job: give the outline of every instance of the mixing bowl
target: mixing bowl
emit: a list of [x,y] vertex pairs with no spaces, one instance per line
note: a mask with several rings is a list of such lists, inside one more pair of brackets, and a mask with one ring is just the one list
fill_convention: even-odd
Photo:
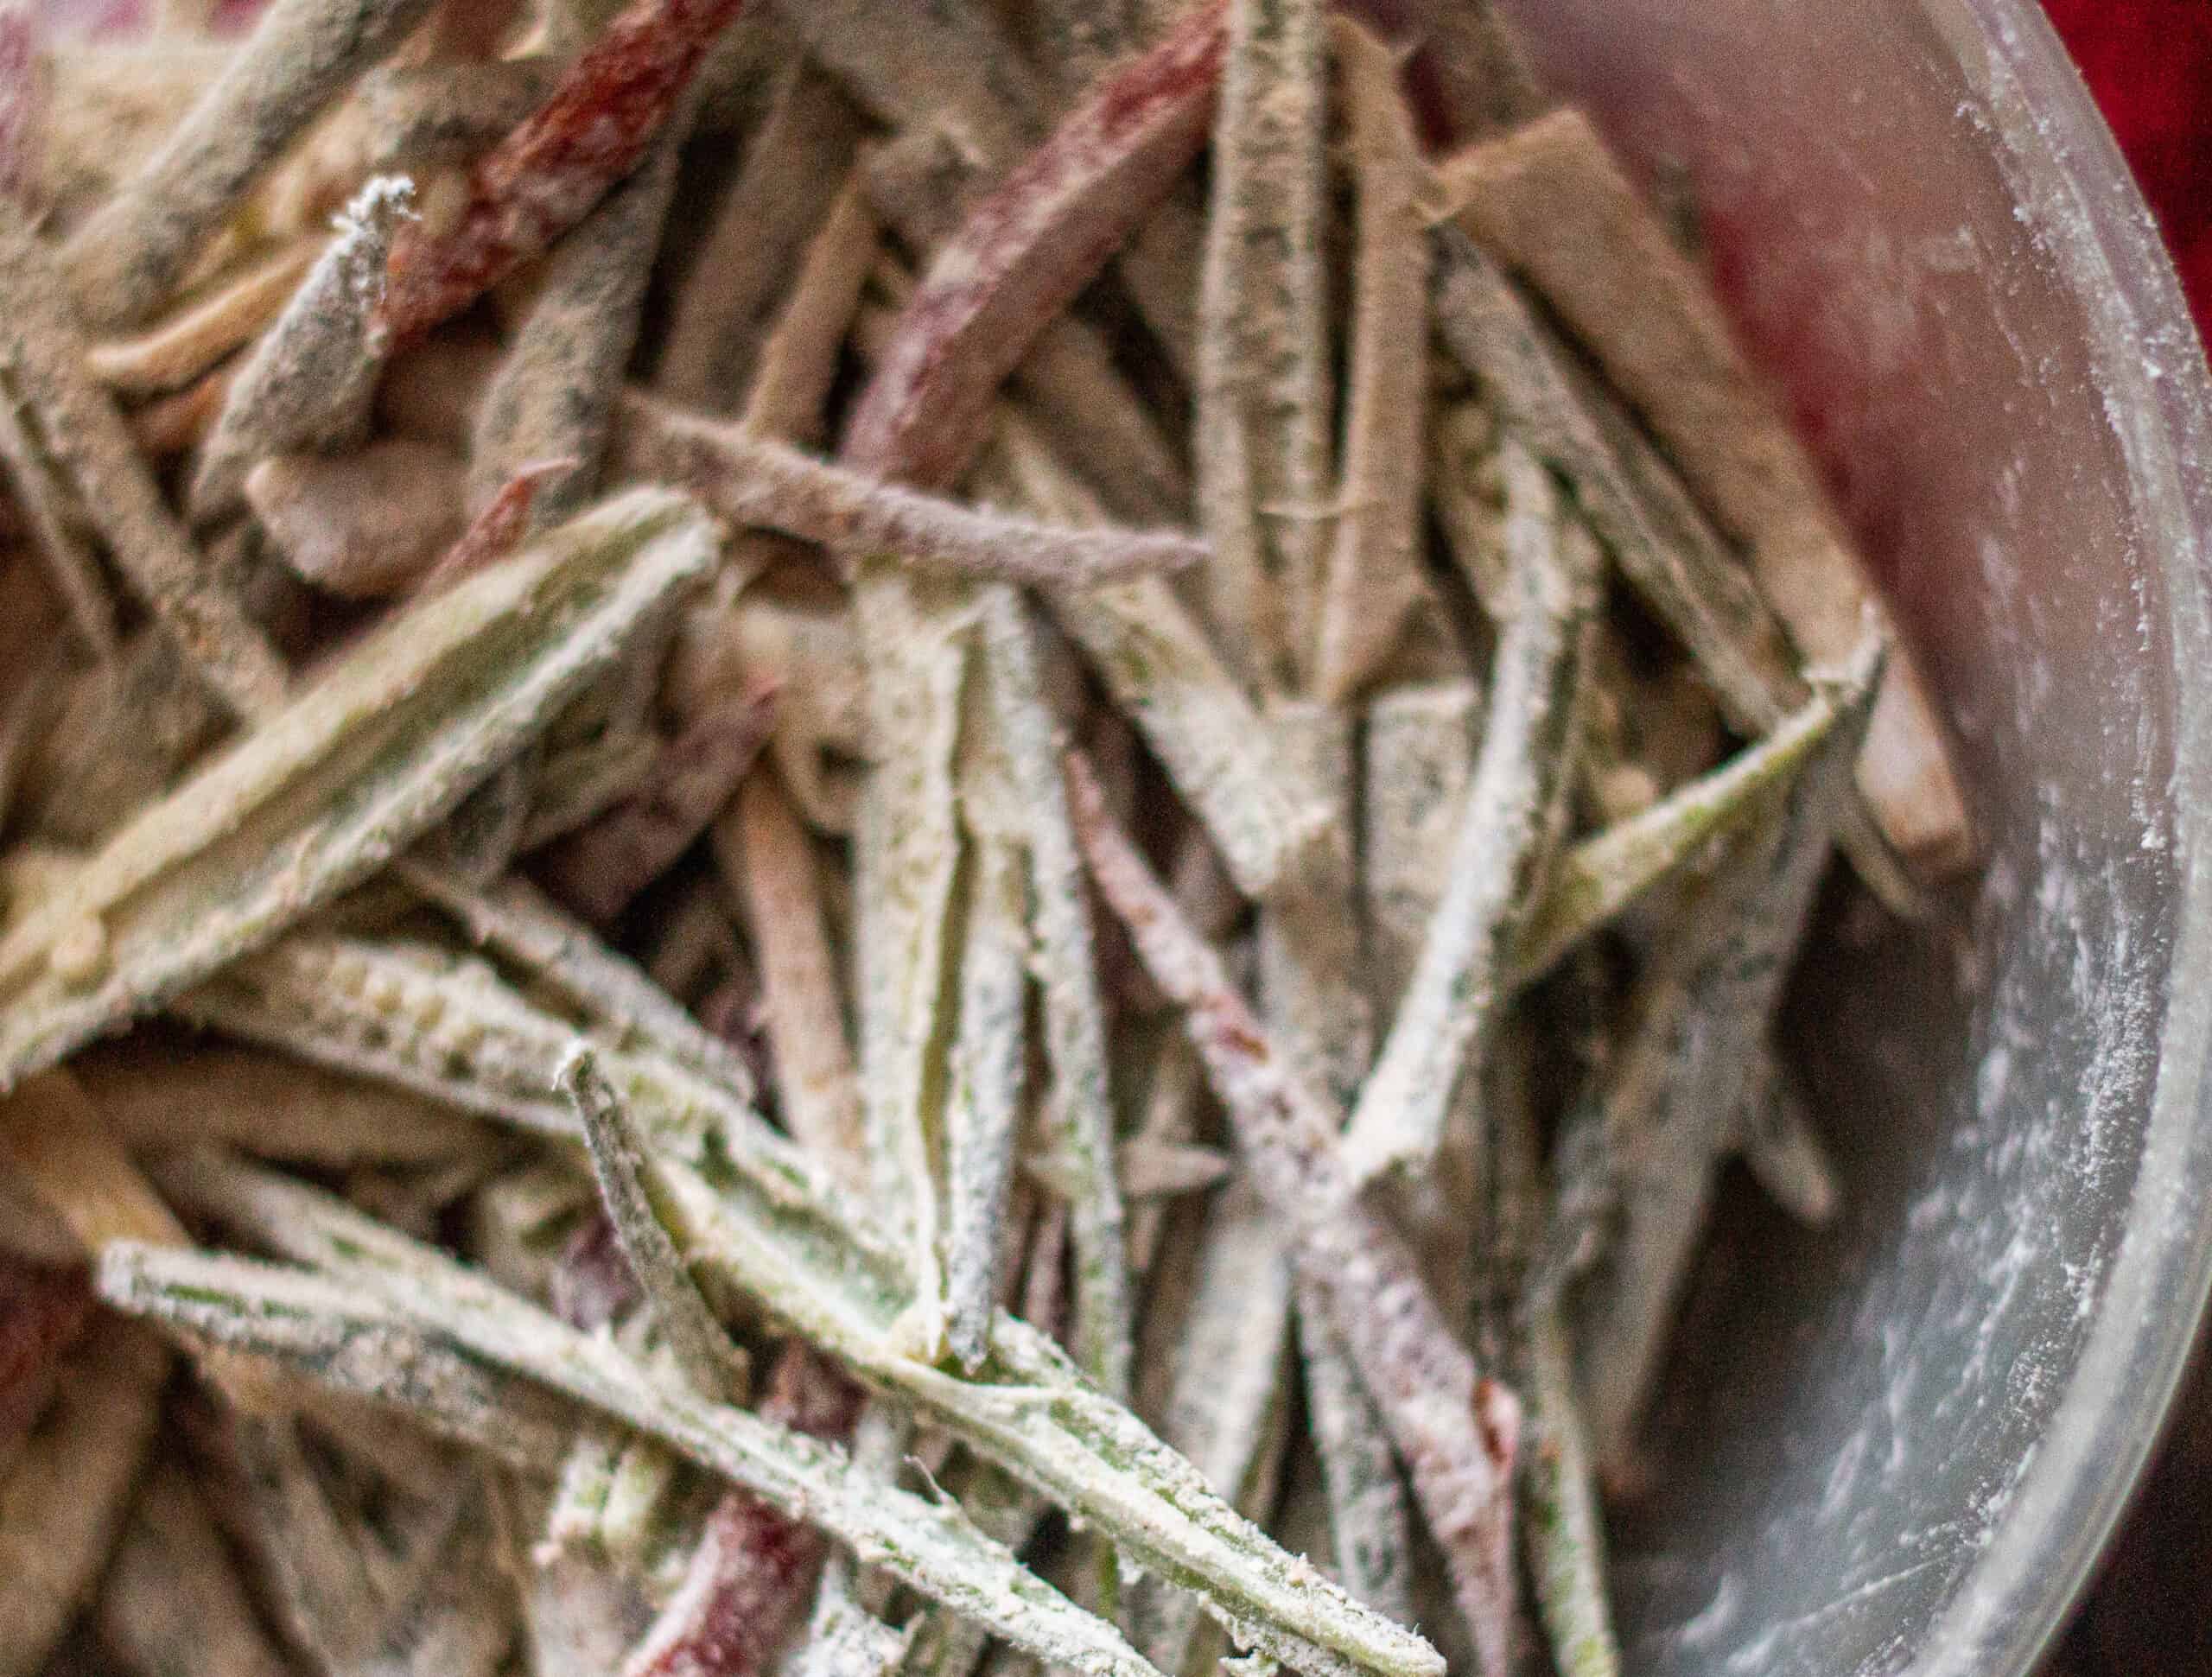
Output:
[[1548,67],[1655,176],[1691,183],[1732,308],[1801,417],[1955,727],[1987,858],[1948,934],[1878,940],[1848,969],[1807,975],[1792,1028],[1847,1168],[1851,1209],[1828,1234],[1798,1234],[1742,1194],[1726,1205],[1683,1324],[1655,1428],[1649,1485],[1618,1530],[1618,1575],[1630,1667],[1637,1674],[2016,1674],[2026,1671],[2089,1571],[2153,1443],[2193,1334],[2212,1261],[2206,1060],[2212,1000],[2212,654],[2202,552],[2212,499],[2203,473],[2209,391],[2202,355],[2148,215],[2078,79],[2032,0],[1523,0],[1513,6]]

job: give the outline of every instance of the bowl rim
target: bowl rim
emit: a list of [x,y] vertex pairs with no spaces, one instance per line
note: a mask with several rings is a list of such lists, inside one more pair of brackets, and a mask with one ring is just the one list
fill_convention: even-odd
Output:
[[1998,161],[2041,247],[2086,318],[2089,365],[2127,466],[2127,502],[2139,530],[2156,538],[2154,562],[2164,587],[2176,701],[2171,791],[2180,905],[2168,967],[2169,992],[2144,1147],[2120,1236],[2088,1337],[2064,1394],[1985,1551],[1936,1620],[1909,1670],[1916,1677],[2028,1671],[2060,1633],[2120,1521],[2164,1429],[2212,1290],[2212,601],[2203,558],[2212,547],[2212,377],[2164,240],[2114,139],[2037,0],[1916,0],[1990,118]]

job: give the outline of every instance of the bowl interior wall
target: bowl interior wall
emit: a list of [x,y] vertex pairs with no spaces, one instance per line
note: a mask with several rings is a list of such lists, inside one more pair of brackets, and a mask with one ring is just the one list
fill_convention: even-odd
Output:
[[1618,1529],[1617,1572],[1631,1668],[1640,1674],[2018,1670],[2078,1581],[2151,1435],[2203,1286],[2201,1008],[2169,1007],[2177,969],[2205,972],[2186,876],[2205,761],[2194,722],[2205,664],[2196,542],[2205,509],[2181,473],[2205,405],[2202,360],[2133,194],[2034,8],[1999,0],[1542,0],[1514,6],[1554,73],[1652,178],[1689,181],[1729,305],[1802,422],[1956,730],[1988,862],[1957,906],[1965,937],[1934,949],[1881,939],[1847,969],[1807,976],[1789,1028],[1847,1170],[1850,1208],[1838,1230],[1801,1233],[1732,1184],[1695,1285],[1655,1425],[1650,1491]]

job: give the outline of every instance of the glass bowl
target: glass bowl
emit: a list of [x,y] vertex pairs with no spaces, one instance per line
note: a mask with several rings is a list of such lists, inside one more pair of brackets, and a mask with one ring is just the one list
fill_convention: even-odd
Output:
[[1955,727],[1986,861],[1936,937],[1874,937],[1860,960],[1806,975],[1790,1025],[1847,1170],[1849,1211],[1825,1235],[1795,1231],[1745,1193],[1727,1197],[1680,1331],[1653,1428],[1650,1484],[1617,1522],[1617,1578],[1630,1669],[1637,1674],[1942,1674],[2000,1677],[2027,1672],[2093,1566],[2157,1437],[2202,1309],[2212,1255],[2205,1073],[2212,1001],[2212,642],[2202,552],[2212,504],[2204,473],[2208,386],[2202,353],[2149,216],[2075,72],[2032,0],[1520,0],[1511,6],[1549,69],[1642,168],[1693,187],[1731,309],[1802,422]]

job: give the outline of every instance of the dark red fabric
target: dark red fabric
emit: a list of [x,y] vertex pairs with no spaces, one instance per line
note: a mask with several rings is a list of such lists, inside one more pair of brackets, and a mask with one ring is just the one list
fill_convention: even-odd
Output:
[[2046,0],[2046,10],[2078,63],[2164,227],[2200,323],[2212,323],[2212,0]]

